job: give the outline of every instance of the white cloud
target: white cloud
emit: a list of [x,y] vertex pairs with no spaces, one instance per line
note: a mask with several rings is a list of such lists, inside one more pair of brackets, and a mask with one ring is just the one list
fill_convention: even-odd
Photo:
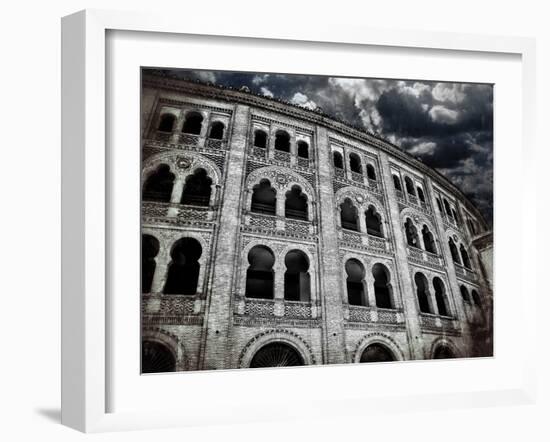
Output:
[[384,91],[389,89],[388,82],[385,80],[371,80],[357,79],[337,78],[331,77],[329,80],[329,84],[334,87],[340,87],[354,99],[355,106],[359,108],[364,100],[372,101],[376,101]]
[[274,94],[266,87],[261,87],[260,91],[262,95],[267,96],[265,97],[273,98],[274,96]]
[[310,109],[315,109],[317,108],[317,104],[313,101],[308,98],[308,96],[299,92],[296,92],[290,101],[291,103]]
[[438,145],[434,142],[423,142],[414,146],[407,151],[413,155],[433,155],[437,146]]
[[210,71],[198,71],[196,74],[199,79],[204,82],[208,82],[215,83],[216,81],[216,76],[214,72]]
[[437,83],[432,91],[432,95],[435,100],[443,102],[448,101],[455,103],[459,103],[463,101],[466,96],[464,92],[465,85],[457,84]]
[[425,91],[430,89],[430,86],[420,83],[417,82],[412,85],[414,86],[408,86],[403,82],[399,82],[399,90],[402,92],[407,93],[417,98]]
[[441,105],[435,105],[430,109],[429,114],[431,118],[434,122],[438,122],[443,123],[452,124],[456,122],[458,118],[459,113],[456,111],[447,108]]
[[255,75],[252,80],[252,83],[256,85],[259,85],[266,82],[270,75],[271,74],[262,74],[260,75]]
[[373,107],[368,110],[362,108],[358,115],[361,119],[363,124],[366,129],[372,132],[377,132],[380,127],[382,122],[382,118],[376,108]]

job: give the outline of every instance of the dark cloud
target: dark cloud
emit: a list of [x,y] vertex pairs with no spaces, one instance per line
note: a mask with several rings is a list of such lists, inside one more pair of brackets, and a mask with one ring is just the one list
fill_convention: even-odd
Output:
[[359,127],[382,136],[444,175],[464,193],[481,210],[489,224],[492,224],[493,200],[493,89],[491,85],[402,80],[360,79],[297,75],[207,71],[171,70],[170,74],[183,78],[198,79],[236,88],[247,86],[252,92],[285,100],[310,109],[318,107],[325,112],[354,126]]

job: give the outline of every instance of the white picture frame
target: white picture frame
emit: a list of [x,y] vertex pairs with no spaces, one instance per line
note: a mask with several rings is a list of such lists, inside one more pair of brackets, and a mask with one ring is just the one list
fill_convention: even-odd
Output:
[[[238,406],[221,408],[207,417],[200,407],[193,416],[179,409],[124,412],[108,412],[108,397],[111,387],[108,374],[109,358],[108,332],[110,312],[107,294],[108,280],[109,204],[108,167],[106,120],[109,116],[106,97],[110,90],[106,74],[107,54],[106,34],[112,31],[161,33],[165,35],[223,36],[288,42],[303,41],[333,44],[426,49],[445,51],[466,51],[474,53],[512,54],[521,57],[522,86],[521,155],[526,168],[534,154],[535,48],[533,39],[429,32],[383,30],[347,27],[342,25],[293,27],[289,24],[250,23],[246,26],[197,18],[184,24],[175,17],[138,13],[86,10],[64,18],[62,24],[62,121],[62,423],[84,432],[93,432],[206,424],[214,420],[226,423],[261,420],[269,413],[270,419],[296,416],[293,409],[268,408],[237,418]],[[525,364],[515,378],[502,388],[451,393],[446,392],[407,396],[393,392],[374,401],[361,401],[360,397],[328,397],[325,401],[315,397],[310,401],[311,409],[305,415],[322,415],[326,401],[338,401],[340,413],[364,415],[375,410],[432,409],[508,403],[533,403],[535,390],[534,359],[528,356],[534,352],[535,323],[518,314],[516,321],[523,327]],[[530,230],[534,221],[534,193],[525,190],[534,187],[527,175],[520,191],[523,202],[522,234]],[[518,311],[535,302],[534,281],[523,277]],[[213,376],[226,376],[219,373],[201,373],[203,384],[215,383]],[[530,246],[525,244],[518,248],[525,265]],[[328,379],[338,376],[334,367],[324,367]],[[271,376],[265,371],[253,377]]]

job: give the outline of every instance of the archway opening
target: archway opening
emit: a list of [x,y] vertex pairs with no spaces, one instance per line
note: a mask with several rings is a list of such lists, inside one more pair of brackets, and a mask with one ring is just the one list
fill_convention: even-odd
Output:
[[342,156],[339,152],[335,151],[333,153],[333,164],[335,168],[342,169],[344,168],[343,164],[343,160]]
[[433,357],[433,359],[451,359],[456,357],[451,349],[446,345],[439,345],[434,352]]
[[379,237],[383,237],[381,217],[379,213],[376,210],[374,206],[370,205],[365,213],[366,226],[368,234]]
[[463,244],[461,244],[460,247],[460,253],[464,267],[471,269],[471,265],[469,256]]
[[375,181],[377,179],[374,166],[371,164],[367,164],[366,168],[367,174],[368,179]]
[[471,303],[470,298],[470,296],[467,288],[463,285],[461,285],[460,288],[461,296],[464,302],[468,303],[469,304]]
[[405,177],[405,184],[407,192],[409,195],[416,196],[415,194],[415,190],[414,185],[410,177]]
[[436,302],[439,315],[445,316],[449,316],[448,308],[447,307],[445,287],[443,281],[438,277],[434,277],[433,282],[435,293]]
[[308,221],[308,214],[307,197],[302,191],[299,185],[294,185],[285,195],[285,217],[295,219],[304,220]]
[[209,138],[214,139],[223,139],[224,133],[224,125],[222,122],[216,121],[217,122],[213,122],[210,129]]
[[428,283],[427,279],[423,273],[417,272],[414,277],[416,286],[417,294],[417,298],[419,303],[420,311],[423,313],[431,313],[429,299],[430,293],[429,295]]
[[352,152],[349,156],[350,166],[351,171],[357,173],[362,174],[362,167],[360,158],[357,154],[353,153]]
[[346,285],[347,289],[348,301],[349,305],[362,306],[367,306],[367,301],[364,286],[364,278],[365,274],[364,265],[356,259],[353,258],[348,260],[345,265],[345,269],[347,274]]
[[174,372],[176,368],[176,360],[169,348],[162,344],[151,340],[142,340],[141,359],[141,373],[155,373]]
[[295,366],[301,366],[305,365],[304,359],[302,357],[296,349],[285,343],[279,342],[275,342],[266,345],[259,349],[254,355],[250,364],[250,368],[284,367]]
[[427,226],[428,225],[424,225],[422,229],[422,233],[425,250],[431,253],[436,253],[436,249],[434,237],[432,233]]
[[203,117],[200,113],[194,112],[190,112],[186,117],[182,130],[183,133],[195,135],[200,135],[202,130]]
[[453,239],[451,238],[449,238],[448,245],[449,243],[449,247],[451,254],[452,258],[455,263],[461,264],[460,258],[458,252],[456,245]]
[[175,115],[174,115],[170,113],[166,113],[168,114],[163,114],[160,119],[159,125],[157,130],[163,132],[172,132],[174,124],[176,119]]
[[394,187],[396,190],[401,192],[402,190],[401,182],[399,177],[396,175],[392,175],[394,186]]
[[170,167],[166,164],[160,164],[157,168],[145,181],[143,189],[143,201],[170,202],[175,176],[174,174],[170,172]]
[[307,142],[303,141],[298,141],[297,146],[298,150],[297,148],[298,157],[306,159],[310,158],[309,157],[309,147]]
[[346,198],[340,206],[341,224],[342,228],[355,231],[359,231],[358,224],[357,213],[357,209],[349,198]]
[[202,248],[199,242],[193,238],[185,237],[177,241],[172,248],[171,255],[171,260],[164,289],[164,294],[172,294],[193,295],[196,293],[200,269],[199,259],[202,253]]
[[186,180],[181,199],[181,204],[200,206],[209,206],[210,201],[212,180],[204,169],[199,168],[191,175],[186,178]]
[[390,282],[390,275],[389,271],[385,265],[377,263],[372,267],[372,272],[374,279],[374,290],[376,302],[376,306],[380,308],[385,308],[390,309],[394,307],[392,301],[392,288]]
[[416,248],[420,248],[419,240],[417,230],[410,218],[407,218],[405,224],[405,230],[407,242],[408,245]]
[[275,142],[275,150],[281,151],[284,152],[290,152],[290,136],[287,132],[283,131],[279,131],[276,133]]
[[421,187],[419,186],[417,186],[417,192],[419,200],[425,203],[425,198],[424,193]]
[[249,266],[247,270],[245,296],[249,298],[266,299],[273,299],[274,295],[274,276],[273,265],[275,261],[275,257],[272,251],[266,246],[259,245],[253,247],[248,254],[248,258]]
[[308,302],[310,301],[310,276],[308,271],[309,267],[309,261],[306,255],[301,250],[292,250],[286,254],[285,259],[286,271],[284,277],[284,300]]
[[159,242],[153,235],[144,234],[142,237],[142,252],[141,256],[142,260],[141,270],[142,280],[142,293],[150,293],[156,266],[156,260],[155,260],[160,248]]
[[267,146],[267,133],[264,131],[260,130],[256,130],[254,134],[254,146],[257,147],[262,148],[266,148]]
[[271,187],[271,182],[267,179],[262,179],[259,183],[253,187],[253,192],[251,204],[251,211],[270,215],[276,215],[276,190]]
[[391,351],[385,346],[381,344],[377,343],[373,343],[366,348],[361,355],[360,361],[361,363],[380,362],[386,362],[395,361],[396,359]]

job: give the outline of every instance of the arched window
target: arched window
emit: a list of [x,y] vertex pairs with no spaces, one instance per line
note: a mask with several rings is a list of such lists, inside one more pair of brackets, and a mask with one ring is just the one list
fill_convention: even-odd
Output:
[[417,230],[410,218],[407,218],[404,226],[406,235],[407,243],[408,245],[416,248],[420,248],[419,240]]
[[443,211],[442,202],[441,204],[441,200],[438,196],[438,198],[436,198],[436,202],[438,207],[439,212],[442,213]]
[[445,209],[445,211],[448,216],[448,217],[452,218],[452,213],[449,202],[448,203],[447,199],[444,199],[443,201]]
[[156,267],[156,262],[155,258],[159,251],[159,242],[153,235],[144,234],[142,237],[142,241],[141,245],[142,249],[141,257],[142,261],[141,269],[142,283],[142,293],[150,293],[153,279]]
[[284,300],[308,302],[310,301],[310,276],[308,272],[309,266],[309,261],[306,255],[301,250],[292,250],[286,254],[285,259],[286,271],[284,277]]
[[453,261],[459,264],[461,264],[461,263],[457,248],[453,239],[451,238],[449,238],[449,243],[448,241],[450,251],[452,256]]
[[417,295],[418,300],[420,309],[421,312],[426,313],[431,313],[429,299],[430,296],[428,286],[428,282],[424,274],[420,272],[417,272],[414,277],[416,285]]
[[384,265],[377,263],[372,267],[372,272],[374,279],[374,290],[376,302],[376,306],[380,308],[385,308],[389,309],[394,307],[392,303],[392,288],[390,282],[390,274],[388,269]]
[[481,307],[482,305],[481,298],[478,292],[474,289],[473,289],[471,293],[473,302],[477,307]]
[[364,282],[365,271],[363,266],[360,261],[352,258],[346,261],[345,268],[347,274],[346,285],[347,289],[348,301],[349,305],[363,306],[367,306],[367,300],[364,286]]
[[274,342],[266,345],[259,349],[254,356],[250,364],[250,368],[284,367],[293,366],[302,366],[306,364],[300,354],[292,347],[286,343],[278,342]]
[[281,151],[286,152],[290,152],[290,136],[287,132],[283,131],[277,131],[275,139],[275,149]]
[[254,145],[255,147],[266,148],[267,144],[267,134],[265,131],[261,130],[256,130],[254,133]]
[[394,361],[395,358],[391,351],[385,346],[381,344],[377,343],[373,343],[366,348],[363,352],[360,359],[360,363],[379,362],[387,362]]
[[267,214],[272,215],[276,215],[276,191],[272,188],[269,179],[262,179],[258,184],[254,186],[251,204],[251,211],[254,212]]
[[145,181],[143,189],[143,200],[147,201],[170,202],[175,176],[174,174],[170,172],[170,167],[165,164],[160,164],[157,168]]
[[374,206],[370,205],[365,213],[367,233],[379,237],[383,237],[382,225],[381,218],[374,207]]
[[464,267],[471,269],[471,265],[470,261],[469,256],[464,246],[461,243],[460,248],[460,253]]
[[274,295],[274,276],[273,265],[275,261],[275,257],[272,251],[268,248],[264,246],[259,245],[253,247],[248,254],[249,266],[247,270],[246,283],[246,289],[245,296],[250,298],[273,299]]
[[420,201],[425,202],[425,198],[424,193],[421,187],[419,186],[417,186],[417,191],[418,197]]
[[172,132],[174,124],[176,119],[175,115],[174,115],[170,113],[164,113],[160,118],[159,125],[157,130],[159,131],[166,132]]
[[356,172],[357,173],[362,174],[362,170],[361,161],[358,155],[354,153],[350,153],[349,158],[350,164],[350,168],[352,172]]
[[200,168],[186,178],[185,185],[182,193],[181,204],[200,206],[208,206],[210,202],[212,181],[208,176],[205,170]]
[[394,187],[397,191],[402,191],[402,188],[400,178],[396,175],[392,175],[393,179]]
[[335,151],[333,153],[333,164],[335,168],[342,169],[344,168],[343,164],[343,160],[342,156],[339,152]]
[[471,219],[468,219],[467,221],[469,229],[472,235],[477,233],[473,223]]
[[469,293],[467,289],[464,285],[461,285],[460,288],[461,295],[463,299],[466,303],[470,303],[470,297]]
[[371,164],[367,164],[366,168],[367,174],[368,179],[376,181],[376,178],[377,180],[374,166]]
[[431,253],[437,253],[435,242],[433,235],[427,226],[428,225],[424,225],[422,229],[422,234],[425,250]]
[[415,193],[414,185],[410,177],[406,176],[408,177],[405,177],[405,184],[407,192],[407,193],[413,196],[416,196]]
[[358,224],[357,214],[357,210],[349,198],[346,198],[344,202],[340,206],[341,224],[342,228],[350,230],[359,231]]
[[459,220],[458,222],[458,217],[457,213],[453,207],[452,212],[452,214],[453,218],[458,225]]
[[224,133],[224,124],[221,122],[217,121],[212,123],[210,130],[209,138],[214,139],[223,139]]
[[303,141],[298,141],[297,145],[298,157],[304,158],[307,159],[309,158],[309,147],[307,142]]
[[202,128],[203,116],[199,113],[195,112],[191,112],[187,114],[183,127],[182,132],[184,133],[196,135],[200,135]]
[[186,237],[177,241],[172,248],[171,253],[171,262],[169,265],[167,278],[164,289],[164,294],[172,294],[195,295],[197,288],[200,269],[199,259],[202,253],[202,248],[199,242],[195,239]]
[[141,373],[157,373],[174,372],[176,367],[176,361],[172,351],[164,345],[155,341],[143,340],[141,348]]
[[433,282],[433,286],[435,291],[435,295],[437,307],[439,315],[445,316],[449,316],[447,307],[445,287],[442,280],[438,277],[434,277]]
[[308,215],[307,196],[303,192],[299,185],[294,185],[285,195],[285,217],[295,219],[308,220]]
[[439,345],[435,351],[433,357],[433,359],[450,359],[455,358],[455,356],[451,349],[448,346],[444,345]]

